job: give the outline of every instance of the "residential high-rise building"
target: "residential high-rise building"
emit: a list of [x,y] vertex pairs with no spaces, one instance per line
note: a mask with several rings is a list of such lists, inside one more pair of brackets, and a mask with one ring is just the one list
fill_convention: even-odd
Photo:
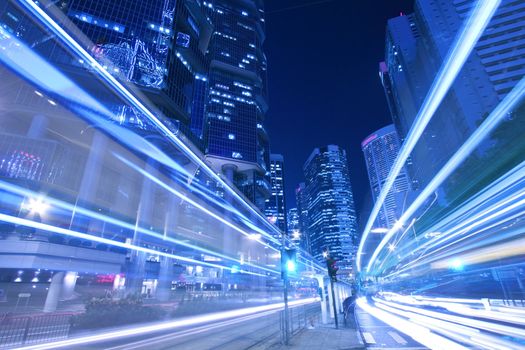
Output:
[[[399,139],[395,128],[392,124],[378,130],[370,135],[362,142],[361,146],[364,154],[371,190],[373,200],[376,201],[388,177],[390,170],[393,165],[399,151]],[[380,210],[375,223],[375,229],[389,229],[393,227],[397,220],[401,217],[407,201],[410,190],[408,176],[404,168],[397,177]]]
[[269,221],[277,225],[283,233],[287,233],[286,203],[285,199],[284,182],[284,157],[280,154],[270,154],[270,171],[271,193],[270,197],[266,199],[265,214]]
[[206,156],[218,171],[222,171],[254,204],[264,211],[266,198],[270,195],[269,172],[269,154],[268,137],[263,125],[264,117],[268,107],[266,100],[266,58],[263,52],[263,43],[265,39],[263,1],[259,0],[236,1],[232,0],[216,0],[203,3],[207,9],[207,14],[215,26],[209,49],[210,60],[209,91],[207,102],[207,143]]
[[335,145],[314,149],[305,163],[303,168],[306,181],[306,189],[308,200],[308,231],[312,254],[318,261],[323,261],[323,251],[329,251],[330,256],[337,260],[340,267],[346,271],[351,270],[355,254],[357,239],[357,223],[352,190],[349,175],[346,151]]
[[[213,30],[213,26],[205,13],[200,2],[195,0],[176,1],[172,0],[63,0],[58,5],[92,43],[89,48],[93,56],[103,64],[107,71],[123,80],[134,83],[167,119],[167,124],[180,131],[195,144],[203,148],[205,129],[205,100],[207,88],[209,61],[206,55]],[[114,106],[116,122],[139,128],[145,128],[145,118],[130,107]],[[84,62],[63,62],[82,66]],[[67,56],[62,55],[56,60],[68,60]]]

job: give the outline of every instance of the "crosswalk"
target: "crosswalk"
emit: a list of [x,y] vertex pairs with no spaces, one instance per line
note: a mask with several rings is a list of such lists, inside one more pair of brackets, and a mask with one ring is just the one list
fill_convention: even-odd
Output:
[[393,350],[422,350],[427,348],[416,346],[406,346],[410,343],[402,336],[398,333],[394,331],[390,331],[383,333],[389,336],[394,342],[398,344],[398,347],[392,346],[390,341],[385,341],[384,336],[382,338],[379,342],[374,335],[375,332],[369,332],[363,331],[361,333],[364,343],[369,350],[380,350],[384,349]]

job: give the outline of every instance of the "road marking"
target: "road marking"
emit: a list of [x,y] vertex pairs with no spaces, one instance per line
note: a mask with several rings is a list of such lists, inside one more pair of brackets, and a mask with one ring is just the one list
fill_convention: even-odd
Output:
[[388,331],[390,332],[387,332],[396,342],[400,344],[405,345],[407,344],[407,341],[403,338],[397,333],[392,331]]
[[362,332],[363,337],[366,343],[369,344],[375,344],[376,342],[374,338],[371,333],[367,332]]

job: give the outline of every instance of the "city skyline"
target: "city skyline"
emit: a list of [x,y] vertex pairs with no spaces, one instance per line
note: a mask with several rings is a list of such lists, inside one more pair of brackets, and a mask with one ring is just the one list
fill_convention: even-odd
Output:
[[343,274],[347,279],[352,269],[357,248],[358,232],[357,220],[351,182],[349,175],[350,171],[346,151],[336,145],[328,145],[323,147],[315,148],[305,162],[303,168],[305,180],[305,192],[307,211],[306,235],[308,235],[311,253],[319,262],[323,262],[327,255],[339,262]]
[[524,342],[525,272],[525,0],[398,0],[379,3],[339,0],[8,0],[0,3],[0,348],[165,349],[373,349],[522,349]]
[[[303,160],[307,158],[313,148],[329,144],[337,144],[348,152],[349,163],[352,169],[351,178],[353,184],[357,211],[362,212],[370,195],[367,172],[360,143],[369,134],[385,125],[392,123],[389,110],[377,72],[377,64],[384,58],[384,43],[387,20],[412,11],[414,0],[390,1],[377,5],[367,1],[354,2],[339,0],[306,6],[305,2],[292,0],[266,0],[266,51],[268,58],[268,79],[270,107],[267,114],[266,126],[272,141],[272,152],[282,153],[287,160],[285,177],[287,182],[286,191],[289,208],[295,206],[295,188],[303,179],[302,170]],[[359,87],[353,81],[363,82]],[[310,23],[319,24],[313,27]]]

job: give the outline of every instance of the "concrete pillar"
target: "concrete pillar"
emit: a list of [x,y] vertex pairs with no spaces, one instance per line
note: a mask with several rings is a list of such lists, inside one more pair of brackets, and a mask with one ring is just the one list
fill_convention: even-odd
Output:
[[[144,227],[149,228],[152,224],[152,220],[155,197],[155,186],[153,182],[147,178],[144,178],[143,180],[141,193],[135,226],[136,228],[133,237],[133,244],[140,245],[142,238],[142,233],[136,229],[139,227]],[[139,251],[132,251],[126,277],[126,289],[128,293],[139,294],[141,293],[145,273],[146,253]],[[157,173],[156,168],[149,163],[147,163],[145,167],[146,173],[155,175]]]
[[[77,196],[76,205],[80,205],[83,206],[82,202],[93,202],[97,192],[97,186],[102,172],[104,156],[107,148],[108,138],[99,131],[94,131],[89,154],[84,168],[81,182]],[[74,229],[77,228],[77,224],[81,226],[81,222],[76,224],[75,219],[75,214],[73,211],[71,219],[70,227]]]
[[31,138],[40,139],[46,138],[45,137],[45,136],[49,122],[49,121],[48,117],[38,114],[33,117],[33,118],[30,126],[27,132],[27,136]]
[[234,175],[238,168],[236,165],[232,164],[226,164],[222,166],[222,171],[224,175],[232,185],[234,182]]
[[63,279],[63,285],[61,297],[61,300],[69,300],[73,298],[74,296],[74,291],[76,284],[77,276],[77,272],[67,271]]
[[173,260],[167,257],[161,257],[160,267],[156,296],[157,300],[165,302],[170,300],[172,283],[173,279]]
[[322,275],[315,275],[316,280],[318,281],[319,287],[321,290],[321,320],[322,324],[327,324],[328,322],[328,299],[325,290],[325,283],[324,276]]
[[[336,301],[332,299],[332,285],[328,280],[328,294],[329,306],[330,316],[331,318],[335,318],[333,304],[334,306],[334,302],[336,306],[336,309],[338,309],[337,301]],[[334,286],[334,294],[335,292],[335,284]],[[338,310],[335,311],[338,312]]]
[[[236,245],[236,236],[237,236],[231,228],[223,224],[223,253],[230,256],[236,256],[237,252]],[[237,166],[233,164],[227,164],[222,167],[222,171],[224,175],[232,185],[234,180],[234,175],[237,170]],[[231,202],[233,199],[231,195],[225,190],[225,195],[224,197],[226,202]],[[230,212],[226,210],[224,212],[224,219],[229,220]]]
[[55,312],[57,308],[58,303],[63,287],[64,272],[57,272],[53,274],[50,286],[49,287],[44,307],[43,312]]

